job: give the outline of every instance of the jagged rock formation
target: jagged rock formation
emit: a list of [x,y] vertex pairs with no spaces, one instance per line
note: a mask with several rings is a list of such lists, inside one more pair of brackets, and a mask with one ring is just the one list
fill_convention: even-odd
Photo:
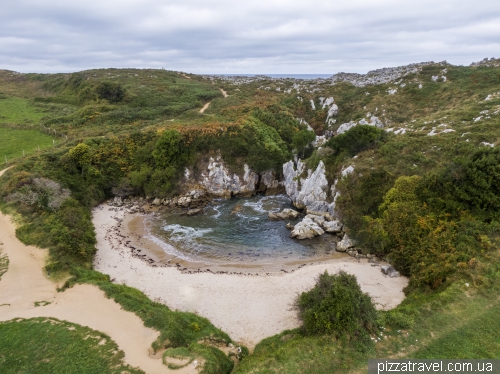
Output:
[[346,123],[341,124],[337,130],[337,135],[344,133],[354,127],[358,125],[365,125],[374,126],[378,128],[384,128],[384,123],[377,117],[373,115],[370,118],[370,122],[369,122],[364,118],[357,122],[353,121]]
[[196,189],[201,189],[206,191],[208,195],[215,197],[229,198],[233,196],[246,197],[254,195],[258,192],[263,192],[267,195],[280,193],[284,190],[283,184],[278,181],[275,171],[271,170],[265,172],[260,175],[251,170],[249,166],[245,164],[243,173],[239,174],[231,171],[222,159],[220,155],[199,161],[195,169],[199,171],[195,174],[192,170],[186,169],[184,181],[185,189],[189,190]]
[[306,216],[302,221],[295,225],[291,233],[291,237],[299,239],[310,239],[316,236],[322,235],[324,232],[322,228],[314,221],[309,217]]
[[348,82],[358,87],[363,87],[369,85],[384,84],[410,74],[420,72],[423,66],[434,64],[434,62],[424,62],[397,67],[377,69],[370,71],[366,74],[346,73],[341,72],[334,75],[330,78],[333,84],[337,82]]
[[302,175],[305,170],[305,164],[298,158],[296,169],[293,161],[289,161],[283,165],[284,184],[286,192],[296,207],[300,209],[303,209],[313,205],[318,206],[327,200],[328,182],[325,175],[325,168],[323,162],[320,161],[315,171],[309,170],[307,172],[307,177],[302,178]]
[[485,58],[482,60],[478,62],[474,62],[469,65],[471,66],[476,66],[495,67],[499,67],[500,65],[500,59],[492,57],[493,58]]
[[344,236],[342,240],[338,243],[337,244],[337,251],[344,252],[345,252],[349,249],[355,246],[356,242],[352,239],[349,238],[347,234],[344,234]]

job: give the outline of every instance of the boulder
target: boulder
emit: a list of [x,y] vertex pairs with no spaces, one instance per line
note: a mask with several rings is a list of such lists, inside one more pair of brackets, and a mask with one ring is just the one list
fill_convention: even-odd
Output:
[[292,209],[286,208],[281,212],[277,213],[273,212],[268,213],[268,219],[273,220],[294,219],[298,217],[299,213],[296,211]]
[[123,202],[121,197],[115,197],[111,205],[113,205],[119,207],[123,205]]
[[390,278],[399,277],[400,275],[400,274],[393,266],[389,265],[383,265],[385,266],[381,266],[381,270],[386,276],[387,274]]
[[356,243],[355,240],[349,238],[347,234],[344,234],[344,236],[342,240],[338,243],[337,244],[337,251],[341,252],[345,252],[349,249],[355,246]]
[[177,201],[177,205],[181,206],[182,207],[189,207],[190,204],[192,199],[191,198],[190,196],[181,196]]
[[324,216],[319,215],[307,214],[305,218],[308,218],[314,221],[317,225],[321,226],[325,223],[325,219]]
[[325,221],[322,226],[325,231],[325,232],[332,233],[338,233],[342,231],[343,226],[341,222],[336,220],[331,220],[333,221]]
[[203,212],[203,209],[201,208],[197,208],[195,209],[189,209],[186,214],[188,216],[193,216],[199,214]]
[[291,233],[291,238],[304,239],[310,239],[316,236],[322,235],[324,233],[323,229],[310,218],[304,218],[302,221],[295,225]]
[[155,198],[152,203],[152,205],[159,205],[161,204],[161,200],[159,198]]

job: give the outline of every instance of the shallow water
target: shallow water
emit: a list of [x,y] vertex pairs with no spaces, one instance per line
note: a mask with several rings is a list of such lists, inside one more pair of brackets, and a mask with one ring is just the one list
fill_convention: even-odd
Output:
[[268,212],[277,212],[283,209],[292,207],[289,199],[284,195],[276,196],[255,196],[247,198],[217,199],[207,206],[202,214],[190,217],[185,215],[180,211],[163,212],[157,216],[149,217],[146,222],[149,238],[162,247],[167,254],[171,254],[188,261],[203,261],[207,263],[269,263],[278,260],[290,261],[328,255],[334,252],[333,236],[327,234],[311,240],[298,240],[290,238],[290,232],[285,226],[288,221],[294,224],[300,220],[271,221],[267,217]]

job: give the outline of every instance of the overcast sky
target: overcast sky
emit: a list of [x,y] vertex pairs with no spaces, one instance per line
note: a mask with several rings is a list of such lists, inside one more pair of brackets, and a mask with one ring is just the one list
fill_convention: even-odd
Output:
[[364,73],[371,69],[434,60],[466,65],[486,57],[500,57],[500,0],[284,0],[103,0],[4,0],[0,8],[0,68],[24,72],[68,72],[94,68],[118,67],[159,68],[196,73],[230,74],[235,73],[273,73],[332,74],[340,71]]

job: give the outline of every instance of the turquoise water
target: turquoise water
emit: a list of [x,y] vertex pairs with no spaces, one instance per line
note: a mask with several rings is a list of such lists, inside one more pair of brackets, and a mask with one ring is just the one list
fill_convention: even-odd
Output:
[[162,212],[159,216],[149,218],[147,223],[150,238],[162,247],[167,254],[171,254],[188,261],[203,261],[207,263],[269,263],[279,259],[289,261],[327,255],[332,254],[332,235],[327,235],[309,240],[298,240],[290,238],[290,231],[285,226],[288,221],[294,224],[300,220],[271,221],[267,218],[268,212],[276,212],[286,208],[291,208],[290,200],[284,195],[277,196],[256,196],[249,198],[237,198],[216,200],[204,210],[204,214],[188,217],[181,211]]

